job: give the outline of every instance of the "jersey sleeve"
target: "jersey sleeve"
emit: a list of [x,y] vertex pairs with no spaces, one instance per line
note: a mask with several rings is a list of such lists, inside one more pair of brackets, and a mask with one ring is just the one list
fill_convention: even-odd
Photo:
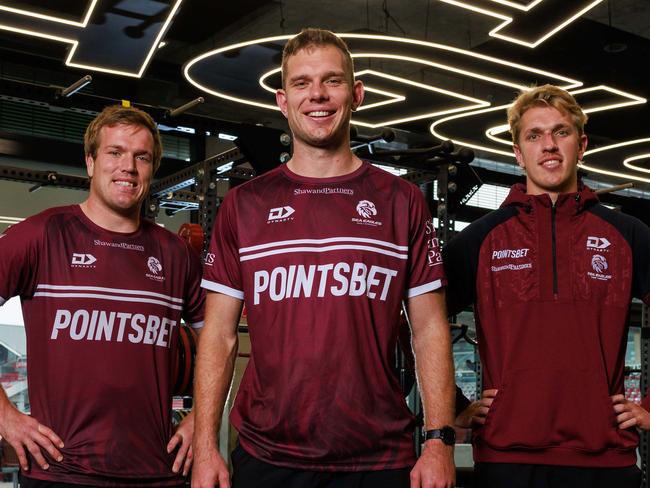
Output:
[[211,238],[209,249],[204,262],[203,278],[201,286],[207,290],[220,293],[243,300],[244,296],[240,267],[235,196],[237,190],[231,190],[226,195],[219,209]]
[[409,213],[410,217],[409,238],[409,276],[406,295],[409,298],[439,289],[446,284],[442,258],[432,219],[423,196],[417,187],[413,186],[410,202],[411,208]]
[[0,235],[0,306],[12,296],[32,296],[36,285],[38,266],[39,247],[44,235],[44,227],[33,219],[29,219],[20,223],[13,225]]
[[201,287],[202,269],[201,261],[199,255],[186,244],[186,250],[188,262],[187,276],[185,282],[185,295],[184,300],[185,306],[183,312],[183,319],[194,328],[199,328],[203,326],[205,303],[205,290]]

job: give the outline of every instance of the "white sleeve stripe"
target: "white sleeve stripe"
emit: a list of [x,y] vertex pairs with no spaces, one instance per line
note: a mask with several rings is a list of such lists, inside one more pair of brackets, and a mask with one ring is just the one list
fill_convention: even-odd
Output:
[[4,298],[0,296],[0,306],[1,306],[6,302],[6,298],[5,300]]
[[202,278],[201,284],[201,288],[202,287],[208,290],[224,294],[240,300],[244,300],[244,295],[243,291],[238,290],[219,283],[213,282]]
[[410,298],[426,293],[437,290],[442,287],[442,282],[441,278],[436,280],[407,290],[407,297]]
[[191,323],[189,324],[192,328],[196,329],[199,329],[203,327],[204,325],[204,321],[200,321],[198,322]]

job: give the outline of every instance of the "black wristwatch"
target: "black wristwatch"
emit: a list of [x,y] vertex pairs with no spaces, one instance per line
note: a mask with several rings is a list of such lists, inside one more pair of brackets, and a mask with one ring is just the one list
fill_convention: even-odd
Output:
[[456,435],[455,430],[449,426],[443,426],[441,429],[423,430],[423,442],[431,439],[439,439],[446,445],[455,445]]

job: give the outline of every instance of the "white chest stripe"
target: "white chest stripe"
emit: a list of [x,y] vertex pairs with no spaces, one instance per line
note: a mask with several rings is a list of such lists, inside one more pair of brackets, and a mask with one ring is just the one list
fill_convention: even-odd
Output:
[[67,285],[37,284],[37,290],[58,290],[63,291],[98,292],[102,292],[125,295],[134,295],[147,296],[159,298],[172,302],[179,303],[183,303],[184,299],[173,297],[160,293],[143,290],[122,289],[116,288],[89,286]]
[[87,286],[61,285],[39,284],[33,297],[70,298],[89,298],[114,301],[145,303],[164,306],[176,310],[182,310],[183,299],[173,297],[159,293],[143,290],[135,290]]
[[408,251],[408,246],[401,246],[391,242],[368,238],[350,237],[331,237],[333,238],[313,239],[301,239],[278,241],[248,247],[240,248],[238,253],[244,254],[249,252],[286,246],[311,245],[315,245],[335,243],[345,242],[348,243],[358,243],[369,244],[388,248],[406,252]]
[[240,257],[241,262],[255,259],[273,255],[300,252],[313,252],[317,253],[340,250],[361,250],[373,252],[386,255],[404,260],[408,259],[408,253],[399,253],[376,247],[357,245],[332,245],[334,246],[316,247],[290,247],[252,254]]

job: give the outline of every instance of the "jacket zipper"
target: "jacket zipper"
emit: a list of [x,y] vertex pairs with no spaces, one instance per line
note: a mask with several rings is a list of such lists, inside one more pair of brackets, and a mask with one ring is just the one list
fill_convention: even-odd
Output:
[[553,290],[554,298],[557,298],[558,292],[557,264],[556,249],[556,207],[554,202],[551,208],[552,242],[552,254],[553,276]]

